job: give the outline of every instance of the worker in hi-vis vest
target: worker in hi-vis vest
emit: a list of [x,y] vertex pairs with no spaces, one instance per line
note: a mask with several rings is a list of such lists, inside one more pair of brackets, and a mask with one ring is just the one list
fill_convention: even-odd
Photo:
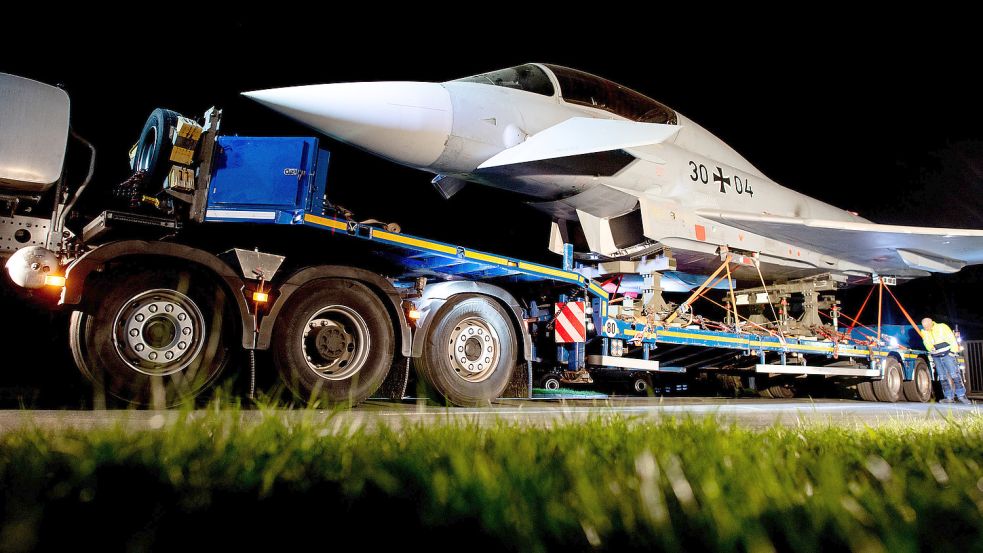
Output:
[[921,323],[924,330],[921,334],[924,343],[932,358],[945,396],[939,403],[954,403],[953,397],[961,403],[967,404],[971,403],[966,396],[966,392],[957,358],[959,350],[959,344],[952,330],[946,324],[934,322],[931,318],[924,318]]

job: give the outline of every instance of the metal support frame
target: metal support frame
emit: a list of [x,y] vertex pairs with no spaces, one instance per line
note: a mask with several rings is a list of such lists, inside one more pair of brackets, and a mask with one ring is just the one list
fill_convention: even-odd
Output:
[[217,138],[222,116],[222,111],[212,107],[205,114],[206,121],[205,128],[200,140],[200,151],[199,155],[200,163],[196,180],[190,212],[190,219],[199,223],[203,222],[205,218],[214,157]]
[[48,233],[51,220],[44,218],[30,217],[19,215],[15,215],[8,217],[0,217],[0,257],[12,254],[22,248],[32,246],[39,246],[46,247],[48,240]]

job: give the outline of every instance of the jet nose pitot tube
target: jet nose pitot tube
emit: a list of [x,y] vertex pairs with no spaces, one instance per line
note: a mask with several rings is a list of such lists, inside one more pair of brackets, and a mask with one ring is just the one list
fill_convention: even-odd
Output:
[[402,164],[418,168],[426,168],[435,162],[443,152],[452,128],[452,106],[449,92],[440,84],[423,82],[357,82],[290,87],[246,92],[245,96],[329,136]]

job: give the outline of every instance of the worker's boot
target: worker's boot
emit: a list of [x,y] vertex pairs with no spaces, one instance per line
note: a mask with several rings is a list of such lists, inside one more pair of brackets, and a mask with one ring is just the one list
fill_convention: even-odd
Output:
[[941,404],[953,404],[954,402],[954,400],[950,398],[945,398],[941,400],[938,402]]
[[965,395],[963,396],[959,396],[957,399],[958,402],[964,404],[972,404],[972,400],[971,402]]

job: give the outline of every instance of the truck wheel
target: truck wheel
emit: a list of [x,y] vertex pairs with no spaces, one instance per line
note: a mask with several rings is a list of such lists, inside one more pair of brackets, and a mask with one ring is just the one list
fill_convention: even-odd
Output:
[[773,385],[766,388],[772,398],[777,399],[790,399],[795,397],[795,389],[788,385]]
[[862,400],[867,401],[878,401],[874,393],[873,389],[873,385],[871,381],[865,381],[857,384],[856,387],[859,394]]
[[487,405],[502,394],[509,382],[516,360],[517,337],[507,312],[493,300],[483,296],[461,295],[449,301],[435,314],[436,318],[428,330],[425,338],[422,356],[414,360],[414,365],[434,398],[459,406]]
[[894,357],[888,357],[885,361],[884,377],[880,380],[872,382],[873,391],[877,400],[884,402],[897,402],[901,397],[902,392],[903,374],[900,363]]
[[649,377],[645,375],[634,377],[631,382],[631,389],[634,394],[643,396],[648,395],[648,393],[651,388],[651,382]]
[[553,391],[558,390],[562,387],[562,383],[560,375],[553,373],[549,373],[542,377],[540,383],[540,387],[544,389]]
[[87,354],[85,350],[85,337],[88,327],[88,322],[91,317],[85,313],[80,311],[74,311],[70,317],[69,332],[69,347],[75,363],[79,370],[85,378],[91,382],[93,381],[93,374],[88,365],[88,361]]
[[322,279],[310,283],[295,292],[275,324],[271,347],[273,361],[285,383],[297,397],[309,403],[356,405],[371,396],[382,385],[393,361],[395,340],[391,317],[379,297],[366,286],[356,281],[344,279]]
[[170,273],[135,273],[115,280],[106,287],[107,291],[90,314],[75,313],[72,318],[70,338],[72,353],[81,372],[107,393],[126,402],[142,406],[167,407],[187,401],[205,390],[221,373],[229,358],[232,324],[231,305],[222,289],[203,277],[188,272]]
[[903,382],[903,392],[904,396],[908,401],[915,402],[927,402],[932,398],[933,390],[933,384],[930,372],[927,363],[922,359],[917,359],[914,369],[912,380]]

